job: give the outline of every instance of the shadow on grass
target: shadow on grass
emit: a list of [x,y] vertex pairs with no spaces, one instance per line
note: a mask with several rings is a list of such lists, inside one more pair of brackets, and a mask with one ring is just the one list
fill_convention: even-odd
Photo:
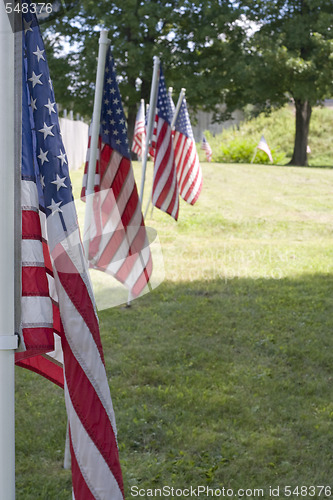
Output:
[[[329,485],[331,480],[333,416],[332,372],[333,360],[333,275],[307,275],[292,279],[242,279],[188,282],[184,283],[165,282],[151,293],[134,302],[130,309],[116,308],[100,312],[101,333],[118,428],[118,439],[127,499],[138,487],[146,491],[144,498],[151,497],[147,490],[167,486],[181,488],[202,486],[212,488],[232,487],[235,499],[239,488],[263,488],[262,498],[269,499],[268,486]],[[18,368],[17,373],[17,500],[48,499],[64,500],[71,497],[70,472],[62,470],[62,462],[66,421],[61,390],[34,374]],[[211,498],[204,492],[199,498]],[[281,489],[281,494],[273,498],[285,498]],[[245,498],[258,498],[254,493]]]
[[331,439],[333,418],[332,379],[333,351],[333,275],[309,275],[293,279],[244,279],[205,281],[176,284],[166,282],[151,294],[135,302],[131,310],[111,310],[102,312],[101,324],[119,429],[119,439],[127,492],[135,485],[145,488],[160,487],[166,484],[178,486],[201,484],[218,488],[222,485],[238,488],[266,488],[273,484],[330,484],[332,452]]

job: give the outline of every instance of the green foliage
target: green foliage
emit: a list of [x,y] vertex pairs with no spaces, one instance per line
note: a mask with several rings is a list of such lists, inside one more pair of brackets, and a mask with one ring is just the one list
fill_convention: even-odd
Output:
[[248,20],[256,24],[256,28],[253,32],[249,31],[244,40],[244,48],[243,57],[239,59],[231,76],[236,83],[232,88],[227,88],[226,99],[230,106],[239,107],[241,101],[246,104],[250,103],[259,105],[263,108],[274,105],[281,105],[288,98],[286,94],[292,95],[295,100],[308,101],[314,106],[319,100],[332,96],[333,90],[333,70],[332,47],[333,40],[331,30],[333,19],[333,8],[331,3],[324,0],[301,0],[282,1],[278,0],[266,0],[262,2],[255,0],[240,0],[239,5]]
[[[214,82],[214,88],[210,88],[203,80],[202,75],[204,60],[200,55],[200,50],[209,44],[215,55],[215,59],[220,57],[221,40],[217,36],[223,32],[228,32],[226,28],[234,17],[234,5],[225,1],[222,6],[220,0],[192,1],[172,0],[167,2],[160,0],[147,1],[141,0],[102,0],[96,1],[84,0],[65,17],[54,20],[43,28],[49,35],[61,34],[63,38],[57,38],[58,53],[65,41],[73,46],[69,54],[60,56],[68,59],[73,77],[72,85],[70,90],[76,110],[82,114],[91,116],[96,69],[96,57],[98,49],[98,28],[108,29],[120,87],[124,103],[131,115],[142,97],[149,102],[154,55],[159,55],[163,64],[167,85],[174,87],[177,94],[183,86],[187,88],[188,100],[193,108],[199,105],[213,108],[220,99],[216,92],[218,85]],[[51,73],[56,82],[63,77],[58,71],[54,60],[50,64]],[[57,98],[61,104],[63,96],[60,91]],[[141,82],[138,86],[137,79]]]
[[[275,164],[285,164],[290,160],[293,150],[293,140],[295,132],[294,109],[290,105],[275,111],[268,115],[263,113],[256,117],[242,122],[238,128],[223,129],[223,133],[214,137],[208,132],[204,132],[213,152],[213,161],[229,163],[250,163],[253,158],[255,150],[263,134],[270,148]],[[309,144],[311,151],[309,155],[309,165],[314,166],[333,166],[333,147],[330,133],[333,129],[333,109],[329,107],[315,107],[313,110],[309,138]],[[268,156],[259,150],[253,163],[270,163]],[[201,161],[205,161],[203,152],[199,152]],[[249,110],[248,116],[252,115]]]

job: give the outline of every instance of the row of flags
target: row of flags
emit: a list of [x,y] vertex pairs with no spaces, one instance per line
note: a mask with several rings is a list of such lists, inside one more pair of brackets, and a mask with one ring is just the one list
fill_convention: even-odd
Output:
[[[138,297],[146,286],[152,273],[152,259],[131,162],[127,133],[126,119],[123,109],[112,56],[109,47],[106,58],[101,113],[101,117],[94,185],[93,204],[93,215],[89,235],[89,243],[88,258],[90,267],[103,271],[113,276],[128,288],[133,298]],[[85,166],[81,196],[85,201],[90,152],[90,138],[89,147]]]
[[[179,214],[179,195],[187,202],[193,205],[199,197],[202,187],[202,172],[196,148],[185,97],[182,100],[176,120],[174,120],[176,109],[170,91],[168,93],[161,64],[159,70],[156,111],[152,139],[149,150],[150,155],[154,161],[154,168],[152,198],[153,205],[172,216],[177,221]],[[140,158],[145,154],[145,146],[147,141],[146,132],[146,122],[144,104],[142,100],[136,118],[132,149]]]
[[[153,268],[152,258],[131,162],[126,122],[110,48],[106,56],[93,200],[93,212],[87,257],[84,252],[78,224],[68,167],[68,160],[61,137],[57,110],[43,42],[35,15],[27,11],[23,16],[22,54],[22,121],[21,202],[22,229],[21,242],[21,312],[20,351],[15,354],[16,364],[39,373],[64,389],[68,419],[74,500],[101,499],[120,500],[125,497],[117,443],[115,418],[105,366],[96,308],[87,266],[109,273],[128,288],[131,297],[137,297],[150,282]],[[202,189],[202,173],[194,140],[185,97],[175,120],[175,105],[167,91],[163,71],[160,66],[154,129],[151,153],[154,160],[152,204],[177,219],[179,214],[179,196],[192,205],[196,202]],[[139,156],[146,148],[146,130],[144,106],[140,106],[132,148]],[[89,147],[82,191],[83,200],[87,196],[86,187],[90,151]],[[205,137],[201,146],[210,162],[213,154]],[[268,151],[263,137],[257,148]]]
[[[124,497],[123,481],[118,452],[115,417],[106,373],[96,308],[88,267],[95,268],[110,274],[127,287],[131,298],[137,297],[150,283],[153,267],[151,252],[131,163],[126,122],[116,77],[113,59],[109,48],[106,56],[99,136],[94,181],[93,215],[89,229],[88,255],[85,254],[79,229],[69,173],[68,160],[61,137],[57,108],[43,42],[36,17],[29,11],[23,15],[22,58],[22,128],[21,195],[22,231],[21,286],[21,312],[20,351],[15,354],[15,363],[42,375],[64,389],[68,423],[74,500],[109,498],[120,500]],[[176,108],[167,93],[162,68],[160,68],[152,154],[154,159],[154,173],[152,195],[153,204],[177,220],[179,212],[179,196],[192,205],[196,202],[202,189],[202,175],[185,100],[183,100],[173,130],[172,123]],[[143,107],[135,128],[133,150],[139,154],[145,149],[145,117]],[[89,143],[81,196],[84,201],[87,196],[86,188],[90,151]]]

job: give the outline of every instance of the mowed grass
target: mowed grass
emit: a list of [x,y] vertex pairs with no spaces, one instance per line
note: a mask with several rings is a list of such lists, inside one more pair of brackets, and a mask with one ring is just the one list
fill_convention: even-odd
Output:
[[[270,486],[332,485],[333,391],[332,387],[333,345],[333,170],[252,165],[204,164],[204,184],[202,193],[194,208],[181,202],[178,223],[156,209],[147,218],[147,226],[157,230],[163,251],[165,280],[159,287],[132,303],[132,308],[117,307],[101,310],[99,316],[107,370],[117,420],[120,455],[127,498],[134,498],[135,486],[147,491],[142,498],[149,498],[149,489],[167,486],[181,488],[203,486],[232,488],[236,499],[238,488],[250,489],[246,498],[259,498],[254,489],[262,488],[268,500]],[[16,454],[17,500],[51,499],[71,500],[71,473],[62,469],[66,424],[63,392],[45,379],[20,368],[16,368]],[[148,164],[144,207],[150,190],[152,166]],[[72,175],[77,197],[80,189],[82,171]],[[140,166],[135,164],[136,178],[140,186]],[[84,208],[78,204],[81,219]],[[287,498],[281,493],[273,498]]]

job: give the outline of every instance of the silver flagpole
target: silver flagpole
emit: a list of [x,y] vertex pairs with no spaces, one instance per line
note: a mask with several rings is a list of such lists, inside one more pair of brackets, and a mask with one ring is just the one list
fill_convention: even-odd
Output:
[[105,30],[100,31],[99,47],[98,62],[97,66],[96,83],[92,124],[90,148],[90,154],[88,166],[86,193],[86,205],[84,225],[83,242],[86,258],[88,259],[90,228],[92,219],[93,205],[93,197],[95,180],[96,164],[98,141],[100,126],[101,107],[102,103],[104,79],[106,54],[110,41],[107,37],[109,31]]
[[3,76],[0,80],[0,166],[1,173],[0,194],[0,231],[1,237],[0,254],[0,272],[1,280],[0,303],[0,457],[0,499],[15,500],[15,424],[14,401],[14,351],[17,347],[17,338],[15,334],[14,303],[15,261],[14,229],[15,209],[14,197],[15,187],[15,92],[14,65],[15,37],[11,27],[4,3],[0,1],[0,65]]
[[[180,93],[172,120],[171,125],[171,130],[173,130],[178,117],[181,105],[183,100],[185,96],[186,89],[182,88]],[[150,196],[149,196],[144,215],[144,219],[146,219],[146,216],[149,208],[150,202],[152,202],[153,184],[154,180],[153,179],[151,190]],[[151,216],[151,218],[153,213],[154,205],[152,204]],[[170,90],[171,86],[169,89]]]
[[146,141],[145,148],[142,161],[142,174],[140,192],[140,201],[142,206],[143,200],[144,187],[145,181],[146,169],[149,147],[151,142],[153,130],[154,119],[156,112],[157,93],[158,81],[158,75],[160,63],[160,59],[156,56],[154,56],[154,62],[152,82],[150,95],[149,110],[147,129]]

